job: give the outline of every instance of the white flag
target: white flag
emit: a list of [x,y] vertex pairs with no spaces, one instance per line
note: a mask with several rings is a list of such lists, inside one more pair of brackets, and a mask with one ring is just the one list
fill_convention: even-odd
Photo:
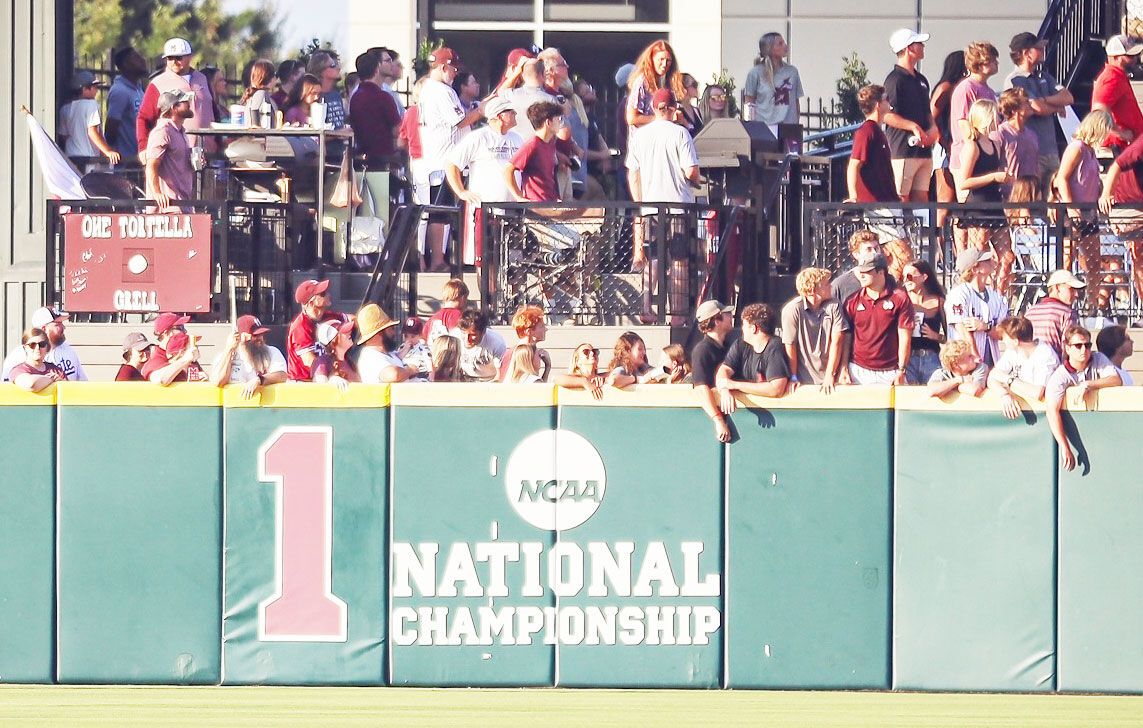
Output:
[[81,175],[31,113],[24,109],[33,147],[46,184],[52,197],[56,199],[88,199],[81,185]]

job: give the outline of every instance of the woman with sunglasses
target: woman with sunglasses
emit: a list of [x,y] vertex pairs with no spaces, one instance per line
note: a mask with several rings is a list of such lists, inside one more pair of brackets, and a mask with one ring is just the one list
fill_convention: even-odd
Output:
[[605,382],[604,377],[598,374],[599,362],[599,350],[588,343],[582,343],[573,351],[567,373],[552,373],[552,379],[556,385],[570,389],[583,389],[590,392],[595,399],[602,399],[602,387]]
[[732,118],[735,114],[733,100],[728,94],[725,87],[717,84],[710,84],[705,87],[698,106],[700,115],[705,123],[712,119],[719,118]]
[[39,392],[54,382],[67,380],[63,370],[54,364],[44,361],[51,347],[47,334],[41,328],[30,328],[23,333],[22,339],[25,361],[13,367],[10,373],[10,380],[17,386],[30,392]]

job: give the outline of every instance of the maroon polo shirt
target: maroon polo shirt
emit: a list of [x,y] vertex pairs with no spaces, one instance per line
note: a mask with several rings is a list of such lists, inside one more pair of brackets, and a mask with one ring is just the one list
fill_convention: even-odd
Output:
[[392,96],[371,81],[362,81],[350,100],[349,117],[358,151],[362,152],[370,166],[379,164],[395,153],[394,145],[395,133],[401,122],[399,111]]
[[875,300],[871,299],[867,289],[860,290],[846,301],[846,310],[852,324],[853,336],[852,359],[857,365],[870,370],[882,371],[898,368],[899,329],[912,329],[914,325],[913,305],[904,289],[897,286],[891,290],[883,291],[880,297]]
[[891,162],[891,156],[888,140],[878,124],[868,119],[854,132],[851,159],[860,161],[859,175],[867,191],[858,189],[856,202],[900,202],[900,197],[897,192]]

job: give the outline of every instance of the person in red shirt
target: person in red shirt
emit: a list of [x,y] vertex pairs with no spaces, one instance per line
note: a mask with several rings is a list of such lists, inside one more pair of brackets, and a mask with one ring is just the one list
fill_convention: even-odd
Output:
[[888,141],[881,127],[889,105],[884,96],[884,87],[877,85],[867,85],[857,92],[857,101],[860,109],[865,116],[865,121],[854,133],[851,156],[847,169],[847,182],[850,202],[897,202],[901,199],[896,190]]
[[1117,155],[1133,141],[1143,136],[1143,116],[1127,75],[1127,69],[1138,60],[1143,48],[1143,43],[1135,41],[1125,35],[1113,35],[1105,44],[1107,63],[1094,82],[1092,93],[1092,110],[1103,109],[1110,113],[1118,129],[1110,133],[1104,143]]
[[300,283],[295,292],[295,300],[302,307],[300,312],[290,324],[287,335],[287,373],[289,381],[310,381],[312,377],[312,367],[315,360],[324,350],[316,339],[315,328],[317,324],[327,321],[345,322],[346,316],[330,310],[331,301],[328,295],[329,280],[307,280]]
[[859,257],[855,273],[863,288],[848,299],[844,307],[852,325],[853,336],[852,357],[848,367],[851,380],[858,385],[903,385],[907,383],[906,368],[911,352],[914,312],[912,302],[903,288],[893,285],[887,274],[888,260],[878,252]]
[[157,345],[152,348],[148,359],[140,370],[143,377],[151,382],[166,386],[175,381],[185,381],[185,371],[193,360],[190,350],[184,357],[171,356],[170,341],[177,334],[185,334],[185,326],[190,320],[189,316],[166,312],[158,315],[154,322],[154,329]]
[[125,363],[121,365],[115,377],[115,381],[147,381],[141,371],[148,359],[151,345],[144,334],[139,332],[131,332],[125,338],[123,344],[123,358]]
[[1099,209],[1111,219],[1113,231],[1122,238],[1127,245],[1131,266],[1133,283],[1138,294],[1143,297],[1143,240],[1136,239],[1143,228],[1143,211],[1135,209],[1112,209],[1116,203],[1143,203],[1143,136],[1139,136],[1116,157],[1109,168],[1103,183],[1103,191],[1099,199]]
[[67,379],[62,369],[54,364],[45,361],[45,357],[52,347],[47,335],[43,329],[34,327],[26,330],[22,336],[22,344],[25,355],[25,361],[14,366],[9,373],[11,382],[22,389],[34,392],[38,392],[50,385]]
[[[545,101],[536,103],[529,107],[527,113],[528,119],[535,129],[535,136],[525,141],[505,169],[505,178],[510,191],[517,202],[559,202],[556,174],[557,164],[557,151],[556,134],[562,123],[563,109],[558,103]],[[515,174],[518,170],[521,174],[522,185],[517,184]]]
[[[366,52],[356,58],[356,68],[360,78],[360,83],[350,100],[349,116],[358,152],[364,153],[369,169],[385,169],[395,151],[395,139],[396,131],[401,122],[401,117],[393,97],[381,88],[383,68],[379,55]],[[391,62],[386,54],[386,64]]]
[[439,336],[449,333],[458,326],[462,314],[468,303],[470,292],[468,287],[461,278],[453,278],[444,284],[442,291],[440,304],[441,308],[436,312],[424,323],[421,335],[427,346],[431,347]]

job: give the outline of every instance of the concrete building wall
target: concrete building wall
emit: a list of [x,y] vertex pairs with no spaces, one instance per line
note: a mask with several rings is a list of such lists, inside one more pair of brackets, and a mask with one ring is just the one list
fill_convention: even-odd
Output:
[[[9,43],[0,45],[0,64],[7,70],[0,74],[0,313],[0,349],[7,350],[16,343],[33,310],[42,305],[46,238],[45,233],[46,203],[39,170],[34,160],[22,107],[27,107],[50,132],[55,128],[56,104],[57,49],[56,34],[58,12],[70,19],[71,0],[5,0],[0,6],[0,37],[10,39]],[[70,45],[62,61],[69,64]]]
[[889,34],[900,27],[912,27],[931,34],[921,71],[932,80],[939,76],[945,55],[976,40],[992,41],[1001,53],[1000,77],[1012,69],[1007,56],[1009,39],[1019,31],[1037,32],[1046,12],[1047,0],[878,0],[868,3],[840,3],[835,0],[722,0],[721,59],[741,87],[757,53],[759,36],[771,30],[785,34],[791,49],[790,62],[797,66],[808,98],[832,98],[836,92],[835,85],[842,72],[842,58],[856,52],[869,68],[869,80],[880,83],[896,60],[888,45]]

